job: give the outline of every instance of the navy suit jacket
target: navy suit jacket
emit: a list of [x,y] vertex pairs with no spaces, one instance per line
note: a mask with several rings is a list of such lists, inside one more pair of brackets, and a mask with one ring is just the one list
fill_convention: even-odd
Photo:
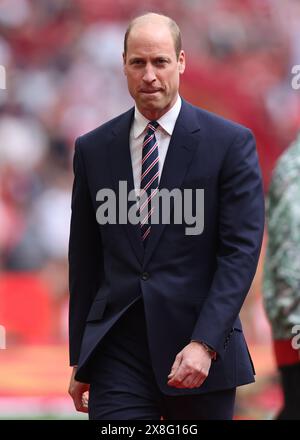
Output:
[[[91,357],[102,338],[128,307],[143,296],[151,358],[157,382],[162,392],[169,395],[194,394],[234,387],[254,381],[254,371],[238,315],[256,271],[262,241],[264,222],[264,201],[261,176],[254,138],[249,129],[191,105],[184,100],[171,138],[159,185],[160,189],[204,189],[204,231],[198,235],[185,235],[186,224],[157,224],[152,226],[145,251],[141,239],[139,225],[125,224],[97,224],[96,211],[100,204],[95,197],[101,188],[111,188],[118,194],[119,181],[128,181],[128,192],[134,188],[129,142],[129,135],[134,113],[134,108],[75,140],[74,178],[69,249],[70,306],[69,311],[70,365],[78,364],[76,380],[89,383]],[[167,385],[167,378],[176,355],[192,339],[203,341],[217,351],[217,360],[212,363],[208,377],[201,387],[192,389],[178,389]]]

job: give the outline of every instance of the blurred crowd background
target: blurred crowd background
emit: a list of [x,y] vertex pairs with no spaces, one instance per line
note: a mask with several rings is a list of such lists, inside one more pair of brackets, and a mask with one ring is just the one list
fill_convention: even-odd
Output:
[[[6,68],[6,89],[0,91],[0,323],[6,327],[7,350],[0,350],[0,357],[13,356],[5,373],[16,371],[11,368],[14,360],[19,363],[34,346],[60,347],[59,357],[66,365],[55,367],[63,369],[67,366],[67,314],[68,292],[67,251],[69,228],[74,138],[128,109],[133,103],[128,93],[122,66],[123,35],[128,22],[133,16],[149,11],[164,13],[175,19],[182,30],[183,44],[187,57],[187,70],[182,78],[181,95],[192,103],[244,124],[253,130],[256,137],[266,192],[276,159],[295,137],[300,125],[300,92],[292,88],[292,66],[300,64],[300,1],[293,0],[119,0],[0,0],[0,64]],[[262,257],[257,276],[243,312],[248,337],[253,345],[269,343],[269,330],[261,306],[261,281]],[[4,397],[16,396],[26,381],[25,370],[19,370],[9,381],[1,373],[0,392]],[[22,347],[22,353],[12,351]],[[35,389],[28,394],[39,394]]]

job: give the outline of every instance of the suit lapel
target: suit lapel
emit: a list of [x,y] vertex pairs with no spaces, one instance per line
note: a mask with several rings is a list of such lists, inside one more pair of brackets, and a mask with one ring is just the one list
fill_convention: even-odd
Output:
[[[194,153],[200,139],[194,133],[198,132],[200,128],[195,116],[195,112],[191,106],[182,99],[182,106],[172,134],[159,185],[159,190],[164,188],[170,191],[175,188],[180,188],[192,159]],[[152,224],[149,239],[145,250],[144,261],[144,267],[149,262],[166,225],[167,224]]]
[[[132,166],[129,142],[130,126],[131,128],[132,121],[134,114],[134,108],[132,108],[121,117],[113,130],[114,139],[108,146],[109,151],[110,163],[112,173],[112,177],[115,193],[119,195],[119,181],[127,181],[127,194],[134,189],[134,184]],[[127,223],[123,225],[127,234],[138,261],[142,264],[144,249],[141,239],[139,224],[133,225],[127,221]],[[135,203],[130,201],[128,204],[128,210]],[[117,196],[117,201],[120,199]]]
[[[164,188],[170,191],[175,188],[180,188],[192,159],[194,153],[199,141],[199,137],[194,134],[200,130],[199,122],[196,118],[196,113],[191,105],[182,100],[182,106],[172,134],[159,185],[159,190]],[[134,113],[134,107],[122,116],[116,124],[113,130],[114,138],[108,146],[113,185],[117,195],[119,192],[119,181],[127,181],[127,193],[134,189],[134,184],[132,166],[129,142],[129,135]],[[165,224],[152,224],[148,242],[145,250],[141,239],[140,228],[139,224],[133,225],[128,222],[123,225],[125,229],[133,249],[138,260],[144,267],[149,262],[163,231],[166,226]],[[132,206],[134,202],[129,202],[128,209]]]

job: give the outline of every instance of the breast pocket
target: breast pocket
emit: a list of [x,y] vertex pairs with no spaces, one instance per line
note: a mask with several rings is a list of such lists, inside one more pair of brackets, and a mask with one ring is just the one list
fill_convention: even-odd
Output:
[[102,319],[107,302],[107,298],[103,298],[94,300],[89,312],[89,313],[87,317],[86,322],[90,322],[99,321]]

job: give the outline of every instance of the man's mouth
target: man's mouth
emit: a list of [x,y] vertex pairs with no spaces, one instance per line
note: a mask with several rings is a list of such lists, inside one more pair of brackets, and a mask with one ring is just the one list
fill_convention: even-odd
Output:
[[145,89],[141,90],[141,93],[148,94],[152,94],[156,93],[160,91],[160,89],[150,90],[143,90]]

